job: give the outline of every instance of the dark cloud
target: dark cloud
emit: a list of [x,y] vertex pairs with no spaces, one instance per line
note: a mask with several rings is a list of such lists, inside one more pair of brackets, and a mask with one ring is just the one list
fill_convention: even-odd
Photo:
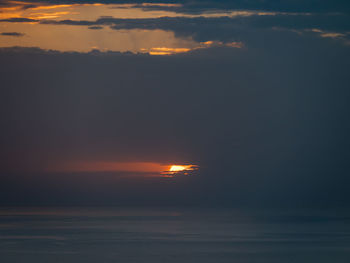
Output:
[[[296,12],[350,12],[350,3],[346,0],[336,0],[332,1],[316,0],[284,0],[286,1],[270,0],[265,1],[257,0],[210,0],[206,1],[196,0],[179,0],[175,1],[171,0],[165,0],[160,2],[172,4],[176,3],[184,5],[182,8],[170,7],[157,7],[155,6],[143,7],[146,8],[168,10],[181,10],[181,12],[196,13],[199,11],[208,11],[220,9],[259,10],[273,11]],[[96,3],[115,4],[116,2],[112,0],[102,0],[98,1],[92,0],[80,0],[76,1],[68,0],[48,0],[40,2],[57,3],[61,4],[64,3]],[[123,0],[118,2],[118,4],[127,3],[131,4],[150,3],[155,3],[154,1],[148,0]],[[29,0],[23,2],[28,2],[32,3],[33,1]],[[6,0],[4,4],[9,3]]]
[[9,36],[20,37],[25,35],[25,34],[17,32],[1,32],[0,35],[5,36]]
[[8,19],[1,19],[0,22],[6,22],[21,23],[35,22],[39,22],[39,20],[28,18],[10,18]]
[[153,30],[160,29],[174,32],[177,37],[191,37],[197,41],[201,41],[214,40],[226,42],[239,41],[256,43],[256,40],[262,37],[273,34],[271,31],[278,29],[288,30],[304,34],[310,34],[310,32],[314,35],[316,34],[310,30],[317,29],[326,32],[340,33],[346,36],[350,30],[349,16],[345,15],[278,15],[268,16],[253,15],[246,17],[239,17],[231,18],[227,17],[211,18],[200,17],[196,18],[174,17],[168,17],[145,19],[118,19],[111,17],[103,17],[94,21],[60,20],[62,21],[46,20],[40,22],[43,24],[63,25],[96,26],[107,25],[116,30],[129,29],[142,29]]
[[101,26],[90,26],[89,29],[96,30],[103,29],[103,27]]
[[174,32],[177,37],[191,37],[198,42],[212,40],[227,42],[237,41],[248,42],[252,39],[256,39],[258,35],[271,34],[271,30],[281,30],[281,29],[293,31],[300,34],[309,34],[337,33],[343,36],[341,39],[347,40],[350,29],[349,16],[341,14],[298,15],[288,14],[282,15],[254,15],[246,17],[237,17],[231,18],[227,17],[211,18],[199,17],[195,18],[177,17],[166,17],[146,19],[121,19],[110,17],[102,17],[94,21],[82,20],[37,20],[26,18],[15,18],[0,20],[2,22],[40,22],[41,24],[58,25],[87,26],[91,29],[102,29],[103,25],[109,26],[113,29],[117,30],[130,29],[142,29],[153,30],[160,29]]
[[254,1],[234,1],[180,1],[172,2],[169,4],[180,3],[178,6],[154,5],[145,5],[141,3],[139,4],[135,4],[135,7],[141,8],[148,11],[169,11],[186,14],[199,14],[207,12],[208,13],[217,11],[248,10],[259,10],[263,11],[274,12],[313,13],[327,13],[331,12],[344,13],[349,13],[350,8],[348,3],[340,1],[334,4],[326,1]]
[[[176,28],[188,26],[193,32],[201,26],[204,27],[210,25],[220,28],[221,27],[234,26],[238,27],[246,26],[262,28],[283,27],[291,29],[319,28],[327,30],[333,30],[346,31],[350,30],[349,15],[335,14],[313,15],[306,15],[280,14],[278,15],[260,15],[240,16],[231,18],[227,17],[210,18],[202,17],[193,18],[179,17],[167,17],[144,19],[121,19],[110,17],[102,17],[94,21],[80,20],[42,20],[41,24],[52,24],[57,25],[61,24],[66,25],[85,25],[89,26],[94,25],[110,25],[117,29],[160,29],[177,31]],[[13,20],[13,22],[22,22]],[[10,22],[10,19],[5,22]]]

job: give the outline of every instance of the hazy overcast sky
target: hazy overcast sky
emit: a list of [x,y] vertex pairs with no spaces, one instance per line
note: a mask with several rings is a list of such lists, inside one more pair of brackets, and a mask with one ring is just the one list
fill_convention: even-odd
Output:
[[[348,206],[350,201],[349,182],[349,147],[350,17],[348,1],[258,1],[165,1],[156,3],[140,1],[66,1],[0,1],[0,96],[1,118],[0,149],[0,204],[7,205],[65,204],[148,205],[170,204],[233,205]],[[175,164],[196,167],[170,177],[166,176],[170,166]]]

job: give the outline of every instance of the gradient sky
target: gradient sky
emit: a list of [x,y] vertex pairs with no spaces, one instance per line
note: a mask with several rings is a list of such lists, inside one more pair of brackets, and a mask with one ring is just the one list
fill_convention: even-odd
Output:
[[[0,1],[0,96],[1,118],[0,149],[0,205],[102,204],[109,205],[178,205],[207,204],[238,206],[350,206],[349,133],[350,4],[346,1],[258,1],[165,1],[161,2],[139,1]],[[184,165],[184,171],[172,171],[171,165]]]

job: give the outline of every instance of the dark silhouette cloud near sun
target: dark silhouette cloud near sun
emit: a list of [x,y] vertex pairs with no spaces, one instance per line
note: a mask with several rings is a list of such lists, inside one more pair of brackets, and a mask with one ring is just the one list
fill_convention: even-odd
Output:
[[[349,103],[350,59],[348,5],[347,1],[298,1],[264,1],[221,1],[195,2],[183,2],[182,13],[196,13],[195,9],[222,8],[260,9],[284,12],[316,12],[315,16],[257,16],[232,19],[224,18],[175,18],[114,20],[110,18],[102,18],[83,25],[97,30],[108,24],[113,29],[159,29],[173,31],[179,37],[191,37],[197,41],[217,40],[225,42],[240,41],[245,45],[241,48],[215,47],[169,56],[95,51],[88,53],[51,51],[37,48],[11,47],[0,49],[0,102],[1,112],[0,155],[0,205],[48,204],[185,205],[198,204],[202,205],[257,206],[349,206],[349,148],[350,144]],[[201,168],[195,176],[172,178],[142,178],[128,177],[128,172],[101,172],[79,173],[45,172],[42,168],[68,159],[96,160],[196,164]],[[332,20],[325,12],[342,11],[342,15]],[[15,22],[29,22],[24,18],[18,18]],[[329,34],[334,32],[341,33],[340,38]],[[55,23],[70,24],[69,20]]]

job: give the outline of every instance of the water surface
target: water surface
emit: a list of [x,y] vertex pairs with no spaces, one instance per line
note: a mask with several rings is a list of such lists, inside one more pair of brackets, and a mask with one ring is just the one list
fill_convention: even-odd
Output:
[[218,209],[170,208],[97,208],[2,208],[0,212],[0,246],[1,262],[159,262],[346,262],[350,257],[350,216],[345,212],[316,211],[312,212],[298,211],[277,212],[265,211],[242,212],[238,210]]

